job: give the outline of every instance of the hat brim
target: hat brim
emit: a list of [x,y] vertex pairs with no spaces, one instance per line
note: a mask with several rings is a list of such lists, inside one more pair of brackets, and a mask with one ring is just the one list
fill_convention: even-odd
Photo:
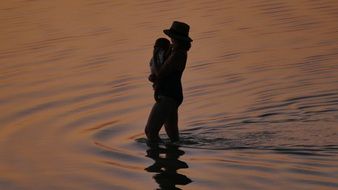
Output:
[[163,32],[168,36],[175,39],[187,41],[192,42],[193,40],[188,36],[180,35],[176,33],[174,33],[169,29],[163,30]]

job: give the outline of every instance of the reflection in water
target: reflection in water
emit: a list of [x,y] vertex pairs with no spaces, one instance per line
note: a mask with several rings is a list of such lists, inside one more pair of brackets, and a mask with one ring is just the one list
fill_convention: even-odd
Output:
[[167,145],[163,148],[157,145],[150,145],[146,156],[154,160],[155,161],[152,165],[148,166],[145,170],[152,173],[157,173],[153,177],[160,187],[160,189],[180,189],[175,186],[178,185],[186,185],[192,182],[187,176],[177,173],[177,170],[184,168],[188,168],[188,165],[184,162],[179,160],[179,157],[183,155],[184,151],[180,150],[177,145]]

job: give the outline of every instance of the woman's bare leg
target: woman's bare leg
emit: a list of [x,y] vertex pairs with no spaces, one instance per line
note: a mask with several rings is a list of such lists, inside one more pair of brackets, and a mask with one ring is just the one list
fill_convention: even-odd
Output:
[[176,105],[175,105],[171,108],[171,112],[169,114],[165,123],[165,129],[167,134],[172,142],[178,141],[179,139],[178,121],[178,109]]
[[155,103],[151,111],[145,128],[145,132],[147,137],[150,141],[158,141],[160,140],[159,135],[159,131],[161,130],[162,126],[165,122],[172,111],[172,107],[173,105],[171,101],[174,101],[172,100],[164,97]]
[[145,133],[149,141],[158,141],[160,140],[159,136],[159,132],[165,120],[165,115],[163,114],[161,114],[161,107],[160,103],[156,102],[153,106],[153,107],[149,115],[147,123],[145,129]]

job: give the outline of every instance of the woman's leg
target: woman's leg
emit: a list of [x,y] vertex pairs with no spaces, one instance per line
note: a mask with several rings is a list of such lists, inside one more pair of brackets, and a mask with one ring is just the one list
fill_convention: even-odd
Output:
[[158,141],[160,140],[159,135],[159,131],[161,130],[162,126],[166,120],[168,115],[170,112],[170,102],[167,101],[166,98],[163,98],[155,103],[151,111],[145,128],[145,132],[147,137],[150,141]]
[[145,133],[149,141],[159,141],[160,139],[158,135],[161,128],[163,124],[165,119],[163,114],[159,113],[161,112],[161,107],[159,103],[157,101],[153,106],[148,118],[148,120],[145,129]]
[[179,139],[178,121],[178,107],[176,105],[176,101],[175,104],[172,104],[171,110],[166,120],[164,126],[165,124],[165,129],[167,134],[172,142],[178,141]]

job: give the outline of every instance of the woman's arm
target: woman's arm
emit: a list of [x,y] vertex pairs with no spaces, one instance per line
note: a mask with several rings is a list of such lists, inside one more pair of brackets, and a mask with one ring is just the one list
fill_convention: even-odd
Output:
[[186,58],[186,53],[184,52],[178,51],[174,51],[176,52],[172,52],[172,53],[165,62],[159,70],[157,78],[159,79],[164,78],[176,71],[183,71],[185,66]]
[[149,65],[150,67],[150,75],[148,76],[148,80],[151,82],[155,82],[157,73],[154,62],[154,58],[151,58]]

